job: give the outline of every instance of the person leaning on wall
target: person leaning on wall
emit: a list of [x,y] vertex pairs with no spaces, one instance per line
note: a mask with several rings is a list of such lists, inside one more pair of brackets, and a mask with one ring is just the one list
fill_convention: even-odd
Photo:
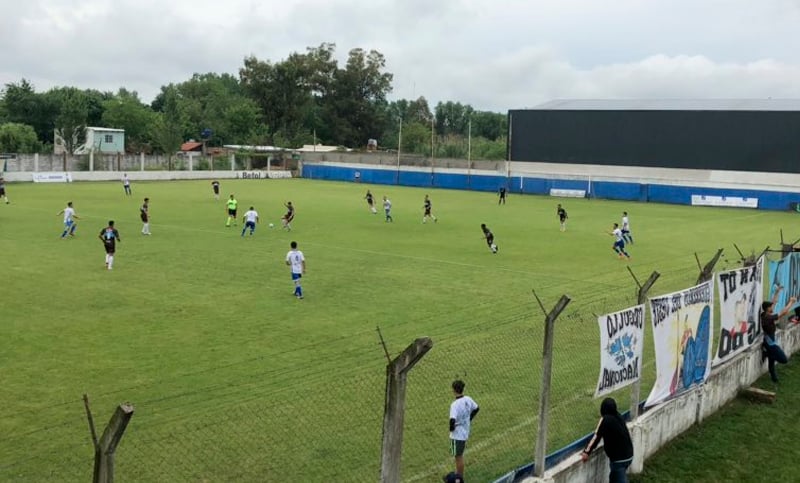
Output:
[[601,418],[591,439],[580,455],[584,462],[588,461],[589,456],[602,439],[604,443],[604,450],[609,460],[610,466],[609,483],[628,483],[626,472],[633,459],[633,444],[626,423],[618,411],[616,401],[612,398],[607,398],[602,401],[600,408]]

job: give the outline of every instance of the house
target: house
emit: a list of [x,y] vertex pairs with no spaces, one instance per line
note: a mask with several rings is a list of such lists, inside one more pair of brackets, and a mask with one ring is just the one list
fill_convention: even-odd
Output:
[[[78,145],[77,132],[73,141],[73,145],[77,145],[74,154],[87,154],[92,151],[96,153],[110,154],[125,153],[125,130],[102,127],[85,127],[85,142]],[[54,154],[63,154],[66,150],[66,144],[64,140],[57,130],[54,130]]]

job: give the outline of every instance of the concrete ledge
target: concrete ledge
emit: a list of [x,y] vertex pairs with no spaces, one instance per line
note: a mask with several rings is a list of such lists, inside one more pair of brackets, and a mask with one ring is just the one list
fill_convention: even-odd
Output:
[[[291,178],[291,172],[283,170],[241,170],[235,171],[225,170],[217,171],[132,171],[126,172],[131,182],[142,181],[186,180],[213,179],[251,179],[255,180]],[[69,175],[73,181],[121,181],[124,172],[114,171],[70,171]],[[33,181],[34,174],[43,174],[43,172],[8,172],[3,175],[7,182],[29,182]]]

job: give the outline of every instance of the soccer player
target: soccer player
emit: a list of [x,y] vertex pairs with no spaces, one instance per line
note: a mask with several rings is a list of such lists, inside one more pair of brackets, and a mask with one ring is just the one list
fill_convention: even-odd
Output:
[[377,210],[374,203],[374,198],[369,189],[366,194],[365,198],[368,204],[369,208],[372,213],[372,214],[376,214]]
[[391,201],[386,197],[388,196],[383,196],[383,206],[385,213],[385,222],[393,222],[393,219],[391,215],[391,211],[392,205]]
[[227,203],[227,210],[228,216],[226,224],[226,227],[230,227],[232,222],[235,227],[236,223],[237,211],[238,202],[235,198],[233,194],[231,194]]
[[294,218],[295,209],[291,201],[286,201],[288,202],[284,205],[287,209],[287,213],[281,218],[282,226],[284,228],[288,230],[286,231],[291,231],[291,223]]
[[124,190],[126,195],[130,196],[132,193],[130,185],[130,181],[128,177],[127,173],[124,173],[122,181],[123,183]]
[[630,232],[630,226],[628,213],[624,210],[622,220],[622,226],[621,228],[623,237],[627,243],[634,244],[632,236]]
[[479,406],[472,398],[463,394],[465,385],[462,380],[457,380],[452,383],[452,388],[455,400],[450,404],[449,419],[449,423],[451,450],[451,454],[455,460],[456,473],[463,478],[464,472],[464,460],[463,456],[470,431],[472,421],[479,411]]
[[5,182],[4,178],[0,175],[0,195],[4,200],[6,204],[9,204],[9,200],[6,194],[5,186]]
[[566,229],[566,221],[568,218],[567,211],[563,208],[561,204],[558,204],[557,209],[557,216],[559,217],[560,223],[560,231],[564,232]]
[[105,258],[105,265],[108,270],[112,270],[113,266],[116,242],[121,242],[120,234],[114,226],[114,221],[110,220],[107,227],[101,230],[99,234],[99,239],[103,242],[106,253]]
[[507,191],[505,186],[503,186],[499,188],[499,197],[498,204],[505,204],[506,202],[506,197]]
[[631,259],[630,255],[625,251],[625,242],[624,237],[618,223],[614,223],[612,231],[609,234],[615,237],[615,241],[612,247],[613,250],[618,254],[620,259],[624,258]]
[[215,200],[219,200],[220,185],[219,181],[215,180],[214,179],[211,183],[214,196]]
[[301,250],[297,250],[297,241],[292,241],[290,245],[291,250],[287,254],[285,264],[291,267],[291,275],[295,286],[294,295],[297,299],[303,299],[303,292],[301,284],[302,275],[306,273],[306,265],[304,256]]
[[436,217],[431,214],[432,204],[430,200],[428,195],[425,195],[424,202],[424,213],[422,223],[426,223],[427,219],[433,219],[434,223],[438,221]]
[[485,224],[481,224],[481,228],[485,239],[489,248],[493,254],[497,254],[498,248],[494,243],[494,238],[493,234],[489,228]]
[[65,208],[56,215],[64,215],[64,230],[62,233],[61,238],[64,239],[67,235],[74,236],[74,233],[78,225],[73,221],[76,219],[80,219],[77,215],[74,209],[71,200]]
[[149,227],[150,222],[149,205],[149,198],[144,198],[144,202],[140,209],[140,217],[143,224],[141,233],[144,235],[151,235]]
[[252,236],[256,227],[256,224],[259,220],[259,216],[252,205],[244,215],[243,219],[245,223],[242,231],[240,236],[244,237],[246,230],[250,227],[250,236]]

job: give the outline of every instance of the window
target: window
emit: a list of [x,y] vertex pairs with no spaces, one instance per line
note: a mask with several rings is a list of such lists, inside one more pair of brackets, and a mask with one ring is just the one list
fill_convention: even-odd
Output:
[[107,143],[113,143],[113,135],[109,134],[106,134],[104,137],[104,142]]

